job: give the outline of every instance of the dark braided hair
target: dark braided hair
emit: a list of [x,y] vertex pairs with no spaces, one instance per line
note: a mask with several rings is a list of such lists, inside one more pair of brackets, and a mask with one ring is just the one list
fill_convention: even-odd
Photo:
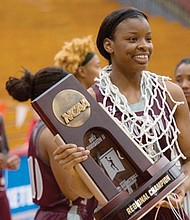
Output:
[[9,95],[13,97],[14,99],[19,101],[22,102],[29,100],[29,99],[33,100],[52,86],[60,80],[67,76],[68,72],[64,71],[62,68],[54,67],[45,67],[37,72],[33,75],[30,71],[24,68],[23,67],[24,77],[23,75],[20,79],[13,77],[9,77],[9,79],[6,83],[6,90],[8,91]]

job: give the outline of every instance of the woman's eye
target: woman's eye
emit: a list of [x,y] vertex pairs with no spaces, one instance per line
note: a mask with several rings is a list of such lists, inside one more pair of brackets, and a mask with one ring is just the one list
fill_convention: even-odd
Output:
[[152,37],[147,37],[147,42],[152,42]]
[[178,83],[181,83],[183,81],[180,79],[176,79],[177,84]]
[[137,38],[133,37],[129,38],[129,41],[132,42],[136,42],[137,40]]

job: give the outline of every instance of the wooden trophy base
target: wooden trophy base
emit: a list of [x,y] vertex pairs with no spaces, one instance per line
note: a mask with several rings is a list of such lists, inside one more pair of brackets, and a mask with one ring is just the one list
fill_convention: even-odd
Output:
[[[116,220],[114,219],[121,220],[125,219],[128,220],[139,220],[155,207],[157,204],[165,198],[172,192],[187,178],[185,174],[181,173],[177,170],[174,162],[170,162],[168,165],[161,170],[159,170],[159,174],[156,175],[156,179],[154,175],[151,179],[130,195],[126,192],[121,192],[111,200],[104,206],[94,214],[96,220]],[[157,166],[155,164],[151,166]],[[160,177],[158,180],[158,175]]]

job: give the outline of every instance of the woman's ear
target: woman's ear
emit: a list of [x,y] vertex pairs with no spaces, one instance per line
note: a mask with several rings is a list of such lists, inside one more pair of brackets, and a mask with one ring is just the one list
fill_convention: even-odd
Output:
[[104,46],[105,50],[109,53],[112,53],[113,51],[112,44],[112,40],[108,38],[105,38],[104,41]]
[[79,66],[77,70],[77,71],[76,75],[75,73],[76,77],[80,78],[84,78],[86,76],[85,69],[83,66]]

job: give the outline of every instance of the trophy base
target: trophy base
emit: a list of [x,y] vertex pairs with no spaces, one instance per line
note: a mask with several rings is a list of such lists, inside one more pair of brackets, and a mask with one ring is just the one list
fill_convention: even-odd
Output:
[[[157,204],[165,198],[179,186],[187,177],[185,174],[181,173],[178,177],[174,178],[171,173],[168,171],[157,180],[149,181],[142,186],[133,193],[129,195],[127,192],[125,194],[124,192],[120,193],[94,214],[95,220],[116,220],[114,219],[123,220],[123,219],[130,220],[139,220],[155,207]],[[173,170],[173,168],[170,169]]]

